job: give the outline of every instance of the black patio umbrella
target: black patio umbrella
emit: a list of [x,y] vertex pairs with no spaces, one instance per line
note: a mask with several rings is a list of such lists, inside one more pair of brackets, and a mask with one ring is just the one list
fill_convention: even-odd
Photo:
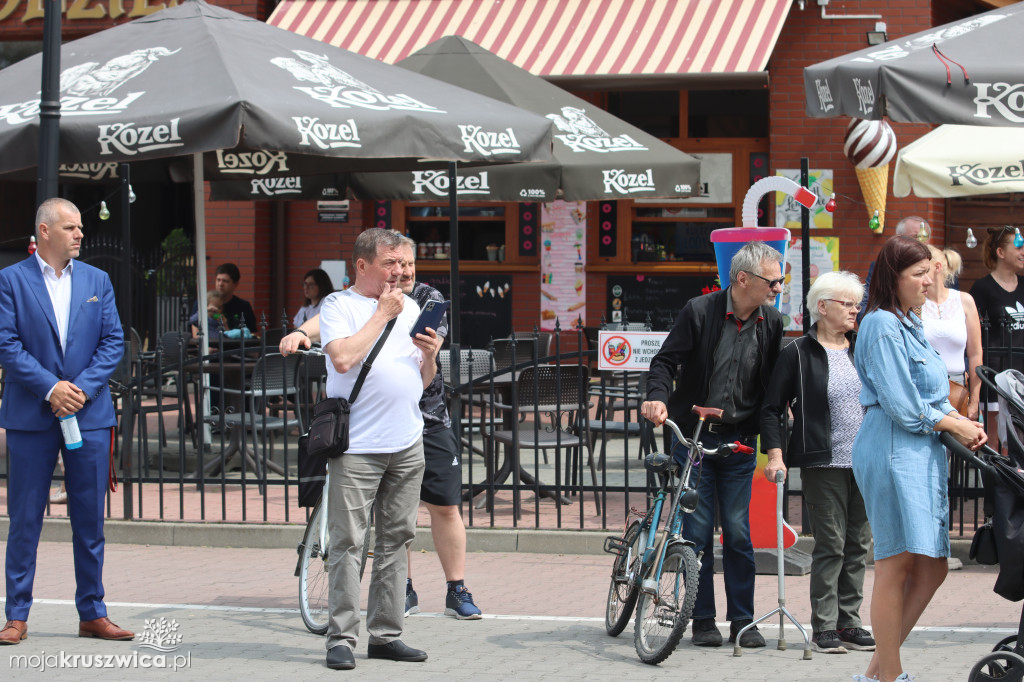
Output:
[[842,115],[865,119],[879,119],[887,115],[892,121],[943,123],[984,126],[1024,126],[1024,2],[996,9],[820,63],[804,69],[807,115],[813,117],[833,117]]
[[[486,168],[460,178],[459,195],[473,200],[522,201],[583,200],[690,197],[699,193],[699,161],[655,137],[461,37],[447,35],[398,62],[397,66],[442,80],[547,117],[556,126],[553,161],[519,169],[515,165]],[[417,170],[398,173],[358,173],[350,179],[355,195],[375,199],[433,199],[447,195],[447,177],[435,171]],[[487,143],[493,133],[467,125],[461,130],[467,148]]]
[[[205,301],[204,162],[223,177],[241,179],[418,167],[445,167],[448,162],[475,163],[550,159],[551,121],[492,99],[270,25],[200,0],[193,0],[65,44],[61,47],[61,86],[60,162],[65,165],[143,161],[155,158],[192,155],[195,192],[198,298]],[[0,71],[0,174],[34,167],[38,159],[40,54]],[[460,131],[467,125],[479,131],[480,144],[467,144]]]

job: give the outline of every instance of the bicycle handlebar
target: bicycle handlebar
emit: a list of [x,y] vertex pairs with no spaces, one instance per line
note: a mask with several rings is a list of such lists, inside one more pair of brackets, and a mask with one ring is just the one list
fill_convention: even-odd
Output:
[[[729,453],[750,454],[754,454],[754,449],[737,441],[732,443],[722,443],[717,447],[713,449],[708,449],[700,446],[702,453],[708,455],[716,455],[724,449],[731,452],[721,454],[726,457]],[[664,423],[672,430],[681,444],[689,449],[694,448],[698,443],[691,439],[684,437],[675,422],[670,419],[666,419]],[[698,422],[698,428],[701,423],[702,422]]]

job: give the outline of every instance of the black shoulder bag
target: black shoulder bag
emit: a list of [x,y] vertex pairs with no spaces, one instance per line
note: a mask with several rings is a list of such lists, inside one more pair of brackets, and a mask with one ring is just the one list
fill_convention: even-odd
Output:
[[324,399],[316,404],[308,432],[299,437],[298,452],[298,506],[303,507],[315,506],[319,498],[326,480],[326,470],[327,460],[344,454],[349,446],[349,429],[351,405],[356,399],[375,359],[381,350],[397,319],[393,318],[387,325],[365,360],[348,399],[341,397]]

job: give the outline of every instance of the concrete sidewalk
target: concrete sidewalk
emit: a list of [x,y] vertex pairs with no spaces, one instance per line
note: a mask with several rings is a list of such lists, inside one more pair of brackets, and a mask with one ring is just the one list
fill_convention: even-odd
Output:
[[[869,654],[854,652],[842,656],[817,654],[803,662],[801,637],[793,626],[786,627],[787,651],[776,651],[777,619],[763,629],[769,647],[733,657],[731,647],[700,650],[685,640],[668,660],[657,668],[640,664],[633,649],[631,628],[614,640],[604,633],[603,610],[611,561],[611,556],[487,552],[468,555],[467,584],[487,616],[480,622],[461,622],[435,615],[443,611],[443,577],[436,556],[424,550],[413,554],[414,581],[424,613],[406,620],[405,642],[427,650],[431,659],[420,665],[366,660],[364,639],[357,650],[357,671],[361,678],[382,679],[400,675],[414,679],[541,679],[555,675],[570,679],[647,679],[681,676],[698,680],[846,680],[866,667]],[[141,634],[148,619],[176,620],[182,646],[165,660],[189,666],[180,670],[76,669],[76,679],[142,679],[167,677],[202,680],[339,678],[346,674],[325,669],[323,639],[305,632],[297,611],[296,553],[286,549],[239,549],[108,544],[105,581],[112,620]],[[951,573],[904,648],[904,666],[920,680],[965,680],[972,666],[1001,638],[1017,631],[1021,607],[992,593],[996,570],[972,566]],[[77,639],[71,545],[47,542],[41,544],[29,638],[19,646],[0,649],[0,679],[36,679],[48,674],[25,671],[24,666],[58,654],[154,654],[137,642],[119,643]],[[788,608],[805,624],[810,620],[807,576],[786,579]],[[777,578],[758,576],[756,610],[759,615],[777,606]],[[868,622],[873,571],[869,568],[863,617]],[[720,575],[716,581],[720,617],[725,612]]]

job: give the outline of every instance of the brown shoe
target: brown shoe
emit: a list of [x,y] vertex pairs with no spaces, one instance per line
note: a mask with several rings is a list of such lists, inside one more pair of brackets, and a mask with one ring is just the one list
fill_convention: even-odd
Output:
[[134,633],[123,629],[112,623],[107,617],[101,618],[89,621],[80,621],[78,637],[90,637],[108,640],[132,640],[135,635]]
[[26,621],[16,620],[8,620],[2,630],[0,630],[0,645],[15,645],[27,638],[27,625]]

